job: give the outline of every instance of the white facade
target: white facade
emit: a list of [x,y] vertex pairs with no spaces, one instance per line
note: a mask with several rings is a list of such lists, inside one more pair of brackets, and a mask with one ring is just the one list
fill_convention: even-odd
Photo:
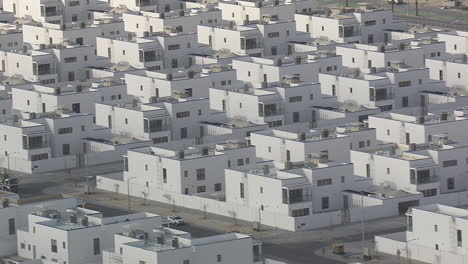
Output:
[[25,228],[28,224],[27,218],[29,213],[35,212],[41,208],[53,207],[57,210],[64,210],[68,208],[74,208],[79,204],[75,198],[54,199],[38,199],[35,201],[26,199],[20,200],[17,194],[3,192],[0,195],[2,203],[0,207],[1,231],[0,234],[0,257],[5,257],[17,254],[17,230],[20,229]]
[[416,207],[407,212],[407,232],[395,233],[376,237],[376,247],[378,251],[390,254],[395,255],[399,252],[401,256],[414,260],[430,263],[464,263],[468,258],[466,244],[466,210],[439,204],[433,204],[429,205]]
[[115,251],[103,251],[103,264],[110,264],[118,260],[123,264],[134,263],[136,258],[141,263],[155,264],[162,263],[192,263],[196,264],[215,263],[219,262],[237,264],[250,264],[263,263],[261,248],[261,244],[253,239],[249,236],[235,233],[231,233],[220,235],[201,238],[191,238],[190,234],[185,232],[163,227],[159,227],[147,233],[145,238],[137,238],[133,233],[115,234]]
[[113,247],[114,241],[114,234],[124,232],[133,227],[138,225],[138,229],[148,232],[153,228],[161,225],[162,221],[160,216],[148,213],[139,213],[106,218],[103,218],[101,213],[94,211],[81,208],[64,210],[52,209],[34,212],[28,215],[27,220],[28,222],[26,226],[18,230],[18,256],[30,259],[44,259],[62,263],[102,263],[102,249]]

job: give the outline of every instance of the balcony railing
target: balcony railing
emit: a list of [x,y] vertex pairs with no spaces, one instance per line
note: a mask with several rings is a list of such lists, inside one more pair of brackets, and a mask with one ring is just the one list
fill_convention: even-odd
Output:
[[258,262],[264,263],[264,259],[262,255],[254,255],[253,260],[253,262],[259,263]]
[[411,184],[418,185],[427,184],[437,182],[439,181],[439,177],[435,175],[428,177],[418,178],[415,182],[411,182]]
[[50,146],[46,143],[35,143],[33,144],[23,145],[23,149],[27,149],[30,150],[35,149],[46,148]]
[[304,196],[299,199],[291,199],[290,197],[289,202],[289,204],[296,204],[301,203],[308,202],[312,201],[312,196],[305,196],[307,195]]
[[390,100],[394,98],[393,94],[387,94],[389,95],[379,96],[370,96],[369,100],[373,102],[379,101]]
[[352,37],[360,36],[360,31],[354,31],[350,32],[341,32],[339,33],[339,37],[343,38]]
[[268,110],[260,111],[259,114],[260,117],[267,117],[281,115],[283,114],[283,110],[282,109],[279,109],[275,110]]

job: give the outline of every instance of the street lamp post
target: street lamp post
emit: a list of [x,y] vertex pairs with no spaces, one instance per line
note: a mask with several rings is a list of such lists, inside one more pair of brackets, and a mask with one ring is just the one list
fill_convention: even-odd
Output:
[[360,191],[361,195],[361,241],[362,239],[361,243],[362,249],[363,259],[365,258],[364,254],[365,240],[365,234],[364,217],[364,191]]
[[7,153],[7,174],[9,178],[10,175],[10,155],[12,155],[17,153],[19,152],[13,152],[11,153]]
[[127,179],[127,190],[128,206],[128,214],[132,213],[131,212],[130,194],[130,181],[131,179],[135,179],[137,177],[131,177]]

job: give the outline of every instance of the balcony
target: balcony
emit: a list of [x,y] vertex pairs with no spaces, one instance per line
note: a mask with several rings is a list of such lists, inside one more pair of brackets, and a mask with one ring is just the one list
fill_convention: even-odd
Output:
[[262,117],[268,117],[281,115],[283,114],[283,110],[280,104],[259,104],[259,116]]
[[354,27],[339,27],[339,37],[341,38],[358,37],[362,34],[361,33],[359,29],[355,29]]
[[417,177],[417,179],[416,180],[412,178],[411,177],[410,183],[414,185],[419,185],[435,183],[439,182],[439,176],[433,175],[432,175],[428,177]]
[[148,51],[144,51],[140,50],[139,59],[140,62],[149,62],[160,61],[161,59],[161,55],[156,50]]
[[282,109],[278,109],[274,110],[265,110],[264,112],[260,112],[259,115],[259,116],[264,117],[269,117],[273,116],[282,115],[283,113]]
[[153,133],[157,132],[168,131],[169,129],[168,125],[167,124],[167,120],[163,120],[157,119],[159,120],[154,120],[144,119],[144,132],[147,133]]
[[258,49],[262,48],[262,46],[261,42],[259,38],[241,38],[241,49],[243,50],[247,50]]
[[394,98],[393,94],[385,94],[383,95],[371,96],[369,97],[369,101],[374,102],[389,100],[392,100]]
[[55,72],[53,68],[51,63],[42,63],[44,64],[33,63],[33,75],[38,76],[54,74]]
[[253,260],[253,262],[257,264],[264,263],[265,263],[264,259],[262,255],[254,255]]
[[62,12],[60,11],[58,6],[41,6],[41,16],[44,17],[48,18],[49,17],[61,16],[62,14]]
[[31,150],[36,149],[47,148],[49,147],[47,143],[31,143],[27,145],[23,145],[23,149]]
[[155,5],[155,1],[153,0],[136,0],[136,5],[137,7],[141,7],[154,6]]
[[27,150],[31,150],[44,148],[48,148],[49,146],[47,140],[47,135],[31,136],[27,136],[23,135],[23,149]]

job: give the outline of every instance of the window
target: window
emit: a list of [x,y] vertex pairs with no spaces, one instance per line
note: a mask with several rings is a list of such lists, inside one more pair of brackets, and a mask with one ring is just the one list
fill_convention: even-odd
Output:
[[205,172],[205,168],[199,168],[201,169],[196,169],[196,173],[197,181],[205,180],[206,178]]
[[175,50],[180,49],[180,44],[171,44],[173,45],[168,45],[168,50]]
[[165,168],[163,168],[163,183],[167,183],[167,169]]
[[365,147],[365,141],[359,141],[359,148],[361,148]]
[[294,217],[306,216],[310,214],[310,212],[309,208],[303,208],[305,209],[300,209],[292,210],[291,212],[291,216]]
[[51,239],[51,251],[55,253],[57,253],[57,240],[53,239]]
[[437,232],[438,232],[438,225],[434,225],[434,231]]
[[294,97],[289,97],[289,102],[291,103],[295,102],[299,102],[302,101],[302,96],[292,96]]
[[62,148],[63,155],[69,155],[70,153],[70,144],[64,144],[63,143]]
[[371,26],[376,25],[376,20],[368,20],[370,21],[365,21],[364,24],[364,26]]
[[72,133],[72,127],[68,127],[66,128],[59,128],[58,130],[58,134],[65,134]]
[[64,62],[67,63],[73,63],[77,62],[77,57],[66,57],[68,58],[64,58]]
[[453,178],[447,178],[447,189],[449,190],[453,190],[455,187],[455,179]]
[[69,4],[70,7],[75,6],[79,6],[80,5],[80,1],[70,1]]
[[303,189],[292,189],[294,190],[289,190],[288,194],[289,198],[289,203],[295,203],[304,201]]
[[202,185],[204,186],[197,186],[197,193],[201,193],[206,192],[206,186]]
[[183,112],[177,112],[176,114],[176,118],[181,118],[190,117],[190,111],[185,111]]
[[403,96],[402,99],[402,107],[408,107],[409,101],[408,96]]
[[171,60],[171,67],[173,68],[177,68],[178,66],[178,62],[177,58],[175,58]]
[[222,184],[220,183],[216,183],[214,186],[215,192],[223,191],[222,190]]
[[462,230],[457,230],[457,246],[460,247],[462,246]]
[[398,82],[398,87],[406,87],[411,86],[411,81],[400,81],[402,82]]
[[328,209],[329,207],[329,197],[322,197],[321,200],[321,204],[322,204],[321,208],[324,209]]
[[31,155],[31,161],[35,161],[48,159],[48,153],[44,153],[42,154],[37,154]]
[[250,159],[248,158],[245,159],[245,164],[249,164],[250,163]]
[[158,144],[168,142],[168,138],[166,135],[165,137],[161,137],[153,138],[153,144]]
[[300,122],[300,112],[294,112],[292,113],[293,115],[293,122]]
[[439,250],[439,245],[437,244],[435,244],[435,250]]
[[390,168],[388,168],[386,170],[388,175],[389,173],[390,175]]
[[332,179],[330,178],[326,179],[317,180],[317,186],[331,185],[332,183]]
[[271,32],[267,34],[267,37],[270,38],[274,38],[279,37],[279,32]]
[[93,247],[94,255],[99,255],[101,251],[100,250],[100,239],[98,238],[94,238],[93,241]]
[[185,260],[184,259],[183,264],[190,264],[190,260]]
[[387,135],[390,135],[390,131],[391,130],[387,129]]
[[65,250],[66,246],[66,242],[62,242],[62,248],[64,248]]
[[423,190],[421,191],[424,197],[428,197],[437,195],[437,189],[429,189],[427,190]]
[[240,198],[245,198],[244,187],[244,183],[240,183]]
[[86,129],[85,125],[81,125],[81,131],[86,131]]
[[20,244],[21,249],[25,249],[25,244],[23,243]]
[[188,134],[188,130],[185,126],[184,128],[181,128],[180,131],[180,137],[183,138],[187,138]]
[[244,164],[244,159],[237,159],[237,166],[243,166]]
[[9,228],[9,235],[14,235],[16,233],[15,220],[16,219],[12,218],[8,220]]
[[450,167],[457,166],[457,160],[446,160],[448,161],[443,161],[443,167]]
[[341,176],[341,183],[345,183],[345,176]]
[[222,255],[218,254],[217,257],[217,262],[222,262]]

